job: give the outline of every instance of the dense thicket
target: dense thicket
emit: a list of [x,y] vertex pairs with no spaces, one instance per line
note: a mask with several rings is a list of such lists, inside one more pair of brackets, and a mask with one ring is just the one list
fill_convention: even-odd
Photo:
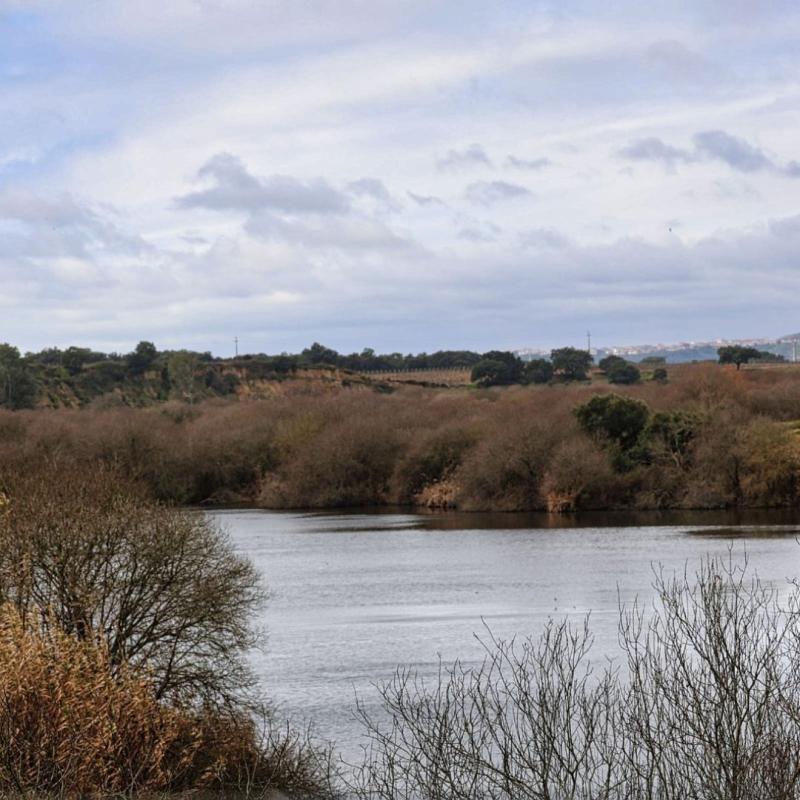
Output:
[[[0,460],[23,471],[44,460],[57,459],[93,468],[106,462],[147,486],[154,497],[179,503],[250,501],[270,507],[323,507],[409,503],[476,509],[538,509],[565,510],[614,507],[648,508],[793,505],[800,494],[800,443],[796,431],[800,413],[800,371],[787,367],[737,372],[734,368],[708,364],[670,369],[670,383],[650,382],[624,387],[582,385],[516,386],[484,390],[404,388],[389,395],[331,385],[316,390],[290,383],[268,400],[173,403],[147,409],[71,410],[0,413]],[[612,392],[637,404],[605,400]]]

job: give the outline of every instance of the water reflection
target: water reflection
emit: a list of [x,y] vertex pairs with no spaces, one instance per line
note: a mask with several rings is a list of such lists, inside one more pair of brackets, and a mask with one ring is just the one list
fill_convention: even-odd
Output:
[[712,527],[686,530],[686,534],[693,536],[703,536],[713,538],[723,537],[729,539],[772,538],[782,538],[787,537],[796,538],[800,537],[800,527],[793,525],[765,525],[759,526],[744,525],[740,526]]

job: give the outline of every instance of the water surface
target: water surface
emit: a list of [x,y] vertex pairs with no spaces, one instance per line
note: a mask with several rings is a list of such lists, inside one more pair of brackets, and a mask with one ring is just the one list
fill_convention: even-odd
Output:
[[481,659],[481,644],[476,638],[487,624],[496,636],[536,635],[548,618],[581,620],[590,611],[596,657],[617,654],[618,602],[651,601],[654,564],[672,570],[692,569],[706,553],[745,558],[761,577],[782,587],[800,572],[800,517],[786,513],[752,512],[744,516],[704,513],[658,515],[601,514],[572,517],[526,514],[292,513],[241,510],[210,512],[228,530],[237,548],[250,557],[262,572],[271,594],[262,622],[268,633],[266,649],[254,657],[256,669],[271,699],[295,719],[313,720],[322,735],[335,740],[346,756],[356,754],[360,731],[352,715],[355,692],[369,705],[375,703],[374,683],[389,679],[398,665],[412,665],[433,676],[441,659],[469,662]]

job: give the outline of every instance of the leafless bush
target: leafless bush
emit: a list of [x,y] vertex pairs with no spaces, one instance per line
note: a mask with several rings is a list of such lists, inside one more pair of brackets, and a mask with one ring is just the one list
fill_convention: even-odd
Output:
[[800,797],[800,679],[798,671],[800,635],[796,591],[781,605],[777,593],[728,560],[706,559],[696,576],[656,577],[657,604],[648,615],[635,606],[621,612],[619,630],[622,660],[594,670],[590,658],[591,637],[587,625],[577,629],[566,623],[548,623],[540,640],[505,641],[486,638],[486,658],[478,668],[442,667],[438,679],[429,685],[411,671],[401,671],[380,690],[384,716],[375,717],[360,706],[359,713],[369,744],[348,785],[352,797],[373,800],[404,798],[532,798],[546,800],[782,800]]
[[264,598],[259,576],[251,564],[233,551],[224,534],[201,514],[162,506],[145,498],[142,490],[126,482],[116,471],[101,466],[88,474],[61,464],[32,474],[5,476],[3,490],[9,501],[0,517],[0,600],[14,604],[26,625],[47,626],[54,620],[64,632],[85,640],[101,635],[107,643],[112,665],[145,666],[154,683],[157,697],[225,705],[236,701],[252,682],[243,657],[254,641],[250,616]]

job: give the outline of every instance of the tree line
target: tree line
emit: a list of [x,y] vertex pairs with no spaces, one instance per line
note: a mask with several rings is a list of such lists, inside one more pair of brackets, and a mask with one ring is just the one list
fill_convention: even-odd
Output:
[[[175,399],[193,401],[202,397],[227,395],[235,392],[243,369],[250,378],[279,379],[299,370],[322,366],[361,372],[400,371],[427,369],[470,369],[472,382],[481,387],[521,384],[541,384],[587,381],[595,362],[590,352],[572,346],[553,349],[548,357],[525,361],[512,351],[491,350],[483,353],[467,350],[441,350],[430,353],[404,354],[397,352],[379,355],[371,348],[365,348],[359,353],[344,354],[317,342],[295,354],[244,354],[231,359],[216,357],[207,351],[160,350],[150,341],[142,340],[129,353],[103,352],[84,347],[50,348],[23,354],[11,344],[0,342],[0,407],[18,409],[35,407],[43,396],[66,388],[80,406],[120,387],[132,388],[148,383],[148,392],[136,404],[145,405],[153,401]],[[601,358],[596,365],[610,384],[631,385],[642,381],[642,368],[648,368],[650,379],[662,382],[667,380],[665,359],[660,357],[645,358],[637,364],[614,354]],[[750,362],[784,361],[783,357],[749,347],[733,345],[718,348],[719,364],[734,364],[737,369]]]

